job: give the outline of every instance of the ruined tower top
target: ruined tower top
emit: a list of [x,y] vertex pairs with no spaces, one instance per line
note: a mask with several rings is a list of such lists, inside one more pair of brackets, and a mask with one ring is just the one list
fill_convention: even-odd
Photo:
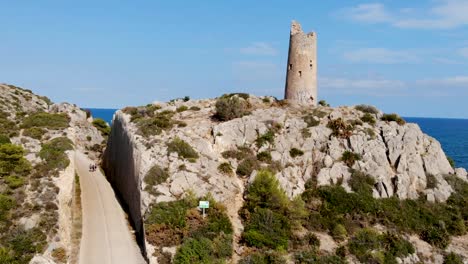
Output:
[[316,51],[317,49],[316,34],[313,32],[305,34],[302,29],[300,24],[296,21],[292,21],[290,35],[289,52],[288,57],[287,72],[285,90],[285,98],[290,102],[307,105],[317,105],[317,60]]

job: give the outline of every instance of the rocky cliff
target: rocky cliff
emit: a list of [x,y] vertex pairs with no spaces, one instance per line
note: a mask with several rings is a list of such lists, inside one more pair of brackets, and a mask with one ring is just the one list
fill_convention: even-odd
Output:
[[[227,205],[227,212],[234,228],[234,250],[242,256],[242,247],[238,244],[241,239],[243,226],[239,211],[243,205],[245,189],[253,182],[259,170],[266,169],[273,172],[280,185],[290,199],[301,195],[310,183],[317,187],[330,185],[343,187],[348,193],[354,191],[350,183],[353,173],[358,172],[368,175],[372,180],[371,192],[374,198],[424,199],[433,202],[445,202],[454,191],[446,179],[446,175],[455,175],[466,182],[466,170],[452,168],[439,142],[426,134],[415,124],[407,124],[398,115],[387,115],[370,106],[342,107],[333,108],[325,106],[307,109],[294,106],[270,97],[258,97],[242,95],[226,95],[225,98],[235,97],[248,109],[239,117],[224,121],[216,116],[217,100],[176,100],[166,103],[157,102],[143,107],[131,107],[118,111],[114,117],[114,124],[104,159],[107,175],[129,208],[130,215],[139,233],[144,234],[142,222],[153,204],[178,200],[190,193],[200,197],[210,193],[215,200]],[[156,263],[156,256],[165,251],[146,241],[147,251],[151,263]]]
[[75,105],[64,103],[55,105],[47,97],[35,95],[32,91],[11,85],[1,84],[0,89],[0,147],[1,151],[0,160],[0,259],[6,263],[47,263],[66,263],[71,258],[73,229],[72,216],[80,212],[73,212],[72,201],[75,179],[74,150],[86,152],[97,160],[104,138],[100,131],[92,124],[92,120],[86,112]]

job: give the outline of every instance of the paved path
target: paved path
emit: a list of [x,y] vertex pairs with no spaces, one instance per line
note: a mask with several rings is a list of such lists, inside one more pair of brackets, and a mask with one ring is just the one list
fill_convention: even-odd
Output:
[[143,258],[126,221],[124,212],[117,200],[113,190],[109,183],[99,169],[94,172],[89,172],[89,165],[91,162],[85,155],[77,152],[76,155],[76,166],[77,172],[80,178],[82,206],[83,210],[83,226],[82,230],[83,234],[80,246],[79,263],[82,264],[142,264],[146,263]]

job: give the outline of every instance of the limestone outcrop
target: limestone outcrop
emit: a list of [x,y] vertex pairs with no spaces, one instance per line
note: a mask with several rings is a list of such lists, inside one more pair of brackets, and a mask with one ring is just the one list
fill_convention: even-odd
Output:
[[[224,122],[217,121],[214,117],[216,100],[205,100],[191,101],[177,100],[167,103],[155,102],[149,106],[119,110],[114,117],[114,125],[104,157],[104,164],[110,180],[125,200],[137,232],[144,235],[142,219],[151,203],[178,200],[189,191],[199,196],[211,193],[216,200],[226,204],[238,239],[243,228],[237,212],[242,205],[244,188],[254,178],[259,168],[268,167],[276,172],[276,176],[288,196],[292,198],[302,193],[307,182],[314,181],[318,185],[342,185],[348,192],[352,191],[348,183],[353,171],[360,171],[371,176],[376,183],[373,189],[374,197],[397,197],[401,199],[416,199],[421,196],[431,201],[440,202],[446,201],[453,191],[443,175],[453,174],[466,179],[466,171],[452,168],[437,140],[423,133],[417,124],[402,124],[380,120],[382,112],[366,113],[353,107],[313,107],[306,109],[276,101],[270,97],[251,97],[245,99],[250,106],[250,114]],[[198,159],[183,158],[180,154],[168,151],[168,143],[176,139],[182,139],[198,153]],[[165,170],[169,176],[150,186],[144,179],[155,165]],[[246,173],[238,173],[245,158],[236,158],[236,153],[242,152],[258,162]],[[152,246],[146,242],[147,250],[151,263],[155,263]],[[154,125],[163,119],[171,124],[160,130]],[[222,163],[233,168],[232,173],[221,172],[219,168]],[[357,157],[353,163],[345,159],[345,153],[351,153]],[[373,119],[362,121],[364,115]],[[144,130],[146,126],[153,126],[152,130]],[[268,158],[262,160],[261,154]]]

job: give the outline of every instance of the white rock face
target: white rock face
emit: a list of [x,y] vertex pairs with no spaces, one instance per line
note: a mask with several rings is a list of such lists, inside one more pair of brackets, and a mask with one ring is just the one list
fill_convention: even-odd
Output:
[[[152,202],[170,201],[180,199],[188,190],[198,195],[211,193],[215,199],[227,205],[231,219],[237,226],[235,235],[239,236],[242,228],[237,211],[242,205],[244,188],[256,176],[256,171],[244,178],[233,175],[229,176],[218,172],[218,166],[224,162],[230,163],[235,171],[240,161],[232,158],[224,159],[222,153],[229,150],[236,150],[240,147],[248,147],[256,154],[263,151],[269,151],[273,161],[281,165],[282,169],[276,175],[287,195],[292,198],[302,193],[308,180],[313,179],[320,185],[341,184],[347,191],[351,191],[348,182],[352,174],[349,168],[341,159],[345,150],[359,154],[361,158],[351,168],[373,176],[376,182],[373,193],[375,197],[389,197],[396,196],[402,199],[417,199],[421,192],[429,199],[435,201],[445,201],[453,191],[444,179],[444,175],[456,173],[451,167],[439,143],[434,139],[424,134],[416,124],[399,125],[395,122],[377,121],[375,125],[365,124],[355,126],[349,139],[335,137],[327,126],[330,120],[341,118],[346,121],[358,120],[364,114],[351,107],[301,109],[296,106],[276,107],[263,103],[261,98],[252,97],[247,100],[253,107],[252,114],[225,122],[219,122],[213,119],[215,100],[208,100],[166,103],[156,103],[162,108],[156,111],[174,110],[183,105],[189,107],[198,106],[199,111],[188,110],[174,115],[172,119],[185,122],[187,126],[175,127],[158,135],[145,138],[138,134],[138,126],[130,120],[130,115],[120,111],[116,113],[114,122],[119,125],[114,127],[104,159],[110,169],[118,170],[119,162],[130,168],[129,174],[121,175],[123,182],[125,177],[135,179],[135,189],[127,192],[134,198],[138,196],[134,192],[141,192],[139,201],[134,201],[135,207],[139,207],[139,222]],[[177,137],[184,140],[196,150],[200,157],[193,163],[178,157],[175,153],[168,154],[166,143]],[[157,165],[168,170],[170,177],[164,182],[154,188],[154,195],[147,192],[144,177],[153,165]],[[320,124],[314,127],[308,127],[302,116],[315,111],[325,112],[323,118],[315,117]],[[267,143],[260,147],[256,146],[256,140],[271,129],[277,129],[272,143]],[[437,186],[433,189],[427,189],[427,177],[430,173],[437,178]],[[290,152],[293,147],[303,151],[303,155],[292,158]],[[466,178],[466,172],[457,169],[457,176]],[[126,145],[125,149],[115,147],[117,141]],[[409,264],[417,259],[413,257],[401,261]],[[124,152],[133,154],[117,159]],[[122,171],[128,170],[122,167]]]

